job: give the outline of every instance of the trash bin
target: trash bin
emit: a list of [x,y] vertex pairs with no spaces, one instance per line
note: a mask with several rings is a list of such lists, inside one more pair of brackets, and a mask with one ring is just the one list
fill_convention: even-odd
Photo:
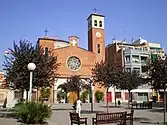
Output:
[[152,109],[152,101],[149,101],[148,108],[148,109]]
[[157,101],[157,97],[155,96],[153,96],[152,99],[155,104]]
[[120,107],[121,103],[120,100],[118,100],[118,104]]

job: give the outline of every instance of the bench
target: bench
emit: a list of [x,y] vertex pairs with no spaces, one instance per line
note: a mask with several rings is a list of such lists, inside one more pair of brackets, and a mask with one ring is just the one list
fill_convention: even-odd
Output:
[[113,123],[119,123],[121,125],[125,125],[126,123],[126,116],[127,112],[116,112],[114,113],[105,113],[97,114],[96,112],[96,118],[92,118],[92,125],[106,124]]
[[127,125],[127,123],[130,123],[128,125],[133,125],[133,120],[134,110],[131,110],[131,112],[126,114],[126,124]]
[[87,118],[80,118],[78,114],[79,113],[74,113],[70,112],[70,115],[71,125],[75,124],[79,125],[83,124],[87,125]]

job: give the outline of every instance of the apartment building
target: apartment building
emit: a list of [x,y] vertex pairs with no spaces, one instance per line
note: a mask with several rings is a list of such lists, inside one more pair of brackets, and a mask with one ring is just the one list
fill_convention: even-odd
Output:
[[[140,73],[143,77],[147,77],[146,71],[146,65],[150,63],[151,60],[155,60],[158,56],[163,56],[164,54],[164,50],[161,46],[161,45],[157,43],[153,43],[146,40],[140,37],[139,38],[139,39],[131,41],[131,43],[127,43],[126,41],[122,40],[114,40],[113,39],[112,44],[108,45],[106,49],[106,58],[107,62],[117,67],[121,67],[130,72],[134,71],[134,70]],[[147,85],[144,85],[140,86],[136,89],[132,90],[133,100],[140,102],[144,101],[151,100],[152,96],[153,96],[151,87]],[[113,99],[110,101],[114,102],[115,100],[114,98],[116,93],[117,100],[119,100],[123,102],[127,102],[128,100],[128,92],[125,90],[116,90],[113,88],[109,88],[110,91]]]

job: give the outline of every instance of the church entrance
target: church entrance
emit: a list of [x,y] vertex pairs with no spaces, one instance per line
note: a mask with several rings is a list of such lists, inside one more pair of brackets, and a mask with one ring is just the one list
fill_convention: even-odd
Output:
[[68,97],[69,103],[75,104],[74,103],[77,99],[77,94],[74,90],[73,92],[69,92],[69,96]]

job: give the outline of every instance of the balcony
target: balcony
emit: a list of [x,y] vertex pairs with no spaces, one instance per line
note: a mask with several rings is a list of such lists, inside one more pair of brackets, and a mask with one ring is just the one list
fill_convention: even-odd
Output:
[[162,48],[158,48],[160,49],[150,49],[151,54],[152,53],[156,53],[159,54],[164,53],[164,49]]

